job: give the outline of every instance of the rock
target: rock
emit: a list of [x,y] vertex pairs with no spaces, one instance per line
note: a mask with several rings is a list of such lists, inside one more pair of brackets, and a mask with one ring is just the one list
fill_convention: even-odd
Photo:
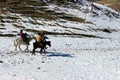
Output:
[[107,29],[103,29],[103,32],[111,33],[111,31]]
[[0,61],[0,63],[3,63],[3,61]]

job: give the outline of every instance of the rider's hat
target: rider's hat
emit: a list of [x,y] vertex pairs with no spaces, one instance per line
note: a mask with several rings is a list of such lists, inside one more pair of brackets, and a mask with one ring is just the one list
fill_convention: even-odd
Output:
[[39,32],[36,34],[41,35],[41,33]]
[[20,30],[21,33],[23,30]]

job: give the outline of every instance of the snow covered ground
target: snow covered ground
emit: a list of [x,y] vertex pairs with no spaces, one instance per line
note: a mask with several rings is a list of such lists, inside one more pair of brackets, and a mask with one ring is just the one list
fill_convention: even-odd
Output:
[[[120,80],[120,62],[119,64],[120,58],[120,44],[119,46],[120,40],[118,39],[113,38],[109,39],[89,38],[78,38],[59,36],[47,36],[51,39],[48,40],[52,41],[52,45],[51,47],[47,49],[47,51],[46,55],[41,55],[37,52],[36,51],[36,55],[31,55],[31,53],[30,52],[26,52],[14,51],[13,41],[15,38],[14,36],[13,38],[7,37],[0,37],[0,43],[1,41],[0,48],[0,62],[1,60],[0,67],[0,80]],[[33,41],[32,41],[30,46],[29,47],[30,50],[32,50],[32,45]],[[23,46],[22,46],[23,48],[25,47]]]

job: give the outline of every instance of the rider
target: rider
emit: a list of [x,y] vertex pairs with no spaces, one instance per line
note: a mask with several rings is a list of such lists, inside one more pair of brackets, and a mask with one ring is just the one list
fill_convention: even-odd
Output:
[[44,45],[44,41],[42,37],[41,33],[38,33],[36,37],[36,42],[40,43],[41,47],[42,46]]
[[25,39],[25,34],[24,36],[23,30],[19,30],[21,31],[17,34],[20,35],[22,39]]
[[21,36],[21,40],[22,38],[24,42],[25,41],[29,46],[29,41],[27,37],[28,36],[27,33],[23,33],[23,30],[20,30],[20,33],[17,34]]

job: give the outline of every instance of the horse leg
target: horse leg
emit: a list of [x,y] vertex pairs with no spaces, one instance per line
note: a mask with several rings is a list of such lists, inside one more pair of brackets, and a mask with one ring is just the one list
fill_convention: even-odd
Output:
[[36,47],[34,47],[32,51],[32,55],[36,55],[35,54]]
[[45,47],[44,49],[44,54],[45,52]]
[[21,47],[20,49],[20,43],[18,46],[20,51],[22,51]]
[[17,51],[17,45],[15,45],[15,51]]
[[40,52],[41,55],[43,51],[43,50],[41,47]]
[[28,51],[28,45],[26,45],[26,47],[25,51]]
[[41,48],[40,53],[40,54],[45,53],[45,46]]
[[35,47],[32,51],[32,55],[35,55]]
[[36,46],[34,42],[33,45],[32,55],[35,55],[35,51],[37,47]]
[[17,49],[18,43],[17,45],[16,41],[14,41],[15,51],[17,51]]
[[27,46],[26,50],[28,51],[28,45],[25,46]]

